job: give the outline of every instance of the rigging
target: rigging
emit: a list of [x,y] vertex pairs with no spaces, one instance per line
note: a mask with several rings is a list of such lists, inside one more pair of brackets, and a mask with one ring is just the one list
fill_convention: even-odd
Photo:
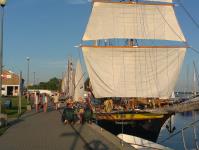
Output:
[[181,1],[182,0],[177,0],[179,4],[183,9],[187,15],[195,25],[199,30],[199,24],[194,18],[191,14],[186,8]]

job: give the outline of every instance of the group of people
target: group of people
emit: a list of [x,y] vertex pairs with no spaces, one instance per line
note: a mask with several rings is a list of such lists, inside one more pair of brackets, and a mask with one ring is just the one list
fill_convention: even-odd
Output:
[[[62,115],[62,119],[63,123],[67,124],[68,123],[82,123],[86,122],[91,123],[92,113],[93,113],[92,109],[87,101],[82,98],[80,98],[76,101],[75,102],[72,98],[69,98],[65,99],[65,106]],[[40,112],[42,108],[43,112],[47,112],[48,110],[49,102],[52,107],[53,105],[55,110],[58,110],[60,106],[60,100],[62,97],[61,93],[57,92],[52,95],[54,96],[51,96],[46,93],[42,93],[36,92],[29,94],[29,102],[32,103],[33,107],[34,107],[36,112]]]
[[80,97],[78,101],[73,101],[72,99],[68,99],[66,102],[66,107],[63,112],[62,116],[62,120],[65,124],[70,123],[79,123],[81,124],[85,122],[91,123],[92,114],[92,110],[89,106],[87,102],[81,98]]
[[47,112],[48,108],[48,103],[50,99],[50,96],[48,94],[44,93],[35,92],[35,93],[30,94],[30,98],[29,100],[32,104],[33,105],[34,105],[36,113],[37,112],[41,111],[39,110],[42,109],[43,109],[43,112]]

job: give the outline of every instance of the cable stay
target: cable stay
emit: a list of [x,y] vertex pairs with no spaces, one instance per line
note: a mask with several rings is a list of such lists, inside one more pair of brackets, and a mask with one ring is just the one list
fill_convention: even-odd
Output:
[[191,127],[195,126],[195,124],[199,122],[199,120],[197,120],[191,123],[185,127],[181,129],[175,133],[163,140],[158,143],[163,143],[167,141],[173,137],[181,133],[183,133],[181,132]]
[[182,0],[178,0],[179,5],[181,6],[187,15],[195,25],[199,30],[199,24],[194,18],[191,14],[186,8],[181,1]]
[[199,54],[199,49],[193,48],[194,47],[189,47],[189,49],[193,51],[198,54]]

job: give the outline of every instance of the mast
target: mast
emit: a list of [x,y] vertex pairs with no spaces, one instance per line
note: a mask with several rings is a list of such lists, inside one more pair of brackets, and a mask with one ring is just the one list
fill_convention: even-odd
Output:
[[197,94],[197,83],[199,87],[198,71],[197,73],[195,62],[193,61],[194,70],[193,75],[193,92],[195,97]]
[[70,62],[68,58],[68,60],[67,73],[68,77],[67,80],[68,78],[67,83],[67,93],[68,91],[67,96],[71,96],[68,94],[70,94],[69,89],[69,76],[70,78],[69,66]]

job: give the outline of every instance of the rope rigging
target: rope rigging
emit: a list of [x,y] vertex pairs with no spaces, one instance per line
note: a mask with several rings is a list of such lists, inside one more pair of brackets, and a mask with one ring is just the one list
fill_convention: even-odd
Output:
[[186,8],[181,1],[182,0],[177,0],[179,4],[183,9],[187,15],[195,25],[199,30],[199,24],[194,18],[191,14]]
[[199,49],[193,48],[194,47],[189,47],[189,49],[190,49],[196,53],[199,54]]
[[189,128],[194,126],[195,124],[199,122],[199,120],[197,120],[191,123],[185,127],[181,129],[167,138],[159,142],[159,143],[163,143],[167,141],[173,137],[183,132],[181,131],[184,130],[185,130]]

